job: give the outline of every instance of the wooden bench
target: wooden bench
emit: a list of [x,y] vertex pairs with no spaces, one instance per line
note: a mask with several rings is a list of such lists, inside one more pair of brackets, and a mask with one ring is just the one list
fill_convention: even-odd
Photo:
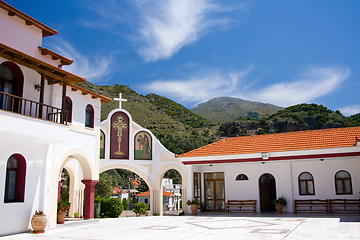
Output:
[[295,207],[294,210],[295,214],[297,212],[321,212],[328,213],[329,211],[329,204],[328,200],[310,199],[306,200],[295,200],[294,203]]
[[329,199],[329,212],[360,212],[360,199]]
[[227,213],[232,212],[256,212],[256,200],[228,200],[226,204],[226,211]]

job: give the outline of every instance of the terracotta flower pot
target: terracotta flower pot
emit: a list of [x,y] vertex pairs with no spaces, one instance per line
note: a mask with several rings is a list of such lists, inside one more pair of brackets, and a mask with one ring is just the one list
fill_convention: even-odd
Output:
[[66,212],[58,212],[57,215],[57,223],[60,224],[64,224],[64,220],[66,216]]
[[284,213],[283,212],[283,210],[284,206],[280,204],[276,204],[275,207],[278,214]]
[[33,231],[33,233],[43,233],[45,232],[44,228],[45,229],[47,225],[47,216],[45,215],[33,215],[32,219],[31,220],[31,224]]
[[192,216],[193,215],[197,215],[198,207],[198,206],[193,204],[194,205],[191,205]]

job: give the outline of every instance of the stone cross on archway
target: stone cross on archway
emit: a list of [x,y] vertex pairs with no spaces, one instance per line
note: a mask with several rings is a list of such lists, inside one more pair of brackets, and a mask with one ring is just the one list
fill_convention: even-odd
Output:
[[119,93],[119,98],[113,98],[113,100],[118,101],[119,101],[119,109],[122,109],[122,102],[128,101],[126,100],[128,99],[123,99],[122,97],[122,93]]

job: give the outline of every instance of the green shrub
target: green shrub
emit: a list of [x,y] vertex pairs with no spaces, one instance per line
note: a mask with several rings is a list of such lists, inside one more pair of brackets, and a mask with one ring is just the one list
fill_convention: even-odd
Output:
[[127,199],[125,198],[122,200],[123,210],[127,210],[129,205],[129,203]]
[[134,213],[135,211],[136,215],[136,216],[140,216],[141,214],[145,214],[146,210],[148,209],[147,205],[143,202],[138,202],[133,210]]
[[103,217],[117,218],[121,213],[123,209],[122,203],[120,199],[114,198],[108,198],[102,200],[101,209],[101,215],[105,216]]

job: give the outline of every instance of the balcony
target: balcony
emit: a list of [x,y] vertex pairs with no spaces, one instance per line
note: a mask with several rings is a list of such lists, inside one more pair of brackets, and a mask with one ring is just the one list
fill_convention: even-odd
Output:
[[11,112],[29,117],[36,118],[60,124],[67,125],[69,117],[69,112],[65,110],[41,103],[26,99],[10,94],[0,91],[0,110],[5,111]]

